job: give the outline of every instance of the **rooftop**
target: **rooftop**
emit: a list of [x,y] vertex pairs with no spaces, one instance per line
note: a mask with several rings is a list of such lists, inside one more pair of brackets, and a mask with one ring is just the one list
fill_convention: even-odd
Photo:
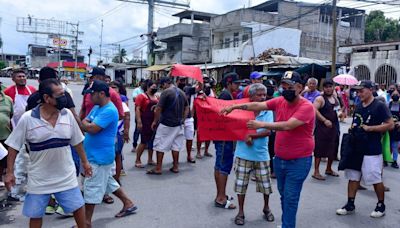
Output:
[[217,16],[217,14],[215,14],[204,12],[190,10],[187,10],[180,12],[173,15],[171,16],[175,16],[180,18],[181,19],[191,19],[192,13],[194,17],[194,20],[203,21],[210,21],[212,17]]

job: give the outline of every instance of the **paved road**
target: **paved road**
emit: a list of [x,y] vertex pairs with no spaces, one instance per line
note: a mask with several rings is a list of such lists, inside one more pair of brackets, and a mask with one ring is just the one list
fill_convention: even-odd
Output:
[[[198,159],[196,164],[189,164],[185,162],[186,156],[182,152],[180,158],[180,172],[177,176],[168,171],[172,160],[169,154],[165,155],[164,172],[163,176],[151,176],[145,175],[145,170],[133,168],[135,154],[131,153],[132,145],[126,145],[124,149],[124,165],[128,175],[122,178],[123,187],[140,209],[137,214],[117,220],[113,216],[122,208],[118,200],[112,205],[101,205],[96,208],[94,216],[94,227],[110,227],[185,228],[217,227],[222,228],[235,227],[233,219],[237,211],[224,210],[213,207],[213,199],[215,195],[215,188],[213,176],[213,158]],[[298,213],[297,225],[301,228],[312,228],[316,227],[333,228],[361,227],[366,228],[393,228],[400,227],[400,184],[399,171],[386,167],[384,173],[385,184],[392,189],[386,196],[387,214],[383,219],[373,219],[368,216],[374,208],[376,203],[376,197],[370,185],[369,190],[360,192],[356,199],[357,213],[351,216],[343,217],[335,216],[335,210],[343,205],[347,199],[346,194],[347,185],[342,172],[339,178],[332,177],[323,182],[318,182],[310,177],[305,181]],[[276,227],[279,223],[281,214],[279,196],[276,187],[276,180],[272,181],[274,193],[270,196],[270,206],[277,219],[272,224],[264,221],[262,215],[262,196],[256,193],[254,183],[250,184],[246,201],[246,227]],[[22,205],[17,205],[14,209],[8,212],[0,212],[0,226],[7,224],[7,227],[27,227],[28,219],[21,215]],[[71,227],[74,223],[72,219],[63,219],[55,215],[45,217],[44,227]],[[80,91],[83,85],[70,85],[77,105],[81,103]],[[229,194],[233,196],[233,176],[231,174],[227,189]],[[0,78],[6,84],[11,84],[9,79]],[[347,128],[349,124],[341,124],[342,131]],[[34,86],[38,83],[30,81]],[[211,146],[214,155],[213,144]],[[14,221],[9,221],[10,217]]]

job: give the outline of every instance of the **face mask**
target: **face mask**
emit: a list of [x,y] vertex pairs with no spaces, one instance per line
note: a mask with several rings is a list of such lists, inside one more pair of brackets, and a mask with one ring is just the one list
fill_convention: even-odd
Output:
[[154,89],[151,89],[150,93],[153,94],[154,94],[159,90],[156,88],[152,88]]
[[397,95],[393,95],[395,96],[392,96],[393,101],[398,102],[400,97]]
[[67,99],[65,95],[61,96],[57,98],[56,99],[57,104],[56,107],[59,110],[61,110],[66,107],[67,103]]
[[270,87],[267,87],[267,95],[268,97],[272,97],[274,93],[274,89]]
[[282,96],[285,97],[283,98],[289,102],[293,102],[291,101],[295,100],[296,97],[295,92],[294,90],[285,90],[282,92]]
[[388,94],[391,95],[394,91],[395,90],[388,90]]

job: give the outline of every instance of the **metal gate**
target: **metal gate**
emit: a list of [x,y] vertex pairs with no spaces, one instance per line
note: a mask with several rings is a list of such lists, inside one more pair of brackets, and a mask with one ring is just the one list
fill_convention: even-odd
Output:
[[356,67],[355,68],[354,70],[355,76],[358,80],[371,80],[371,75],[370,71],[368,67],[364,65],[360,65]]
[[375,79],[376,83],[381,84],[386,84],[387,88],[390,84],[393,84],[397,82],[397,74],[395,68],[389,65],[385,64],[378,68],[375,74]]

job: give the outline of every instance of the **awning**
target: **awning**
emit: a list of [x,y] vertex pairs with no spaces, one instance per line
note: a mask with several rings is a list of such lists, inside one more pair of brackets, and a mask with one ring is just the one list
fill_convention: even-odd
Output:
[[165,70],[170,67],[172,66],[170,65],[155,65],[148,67],[143,69],[143,70],[152,71],[158,71]]

